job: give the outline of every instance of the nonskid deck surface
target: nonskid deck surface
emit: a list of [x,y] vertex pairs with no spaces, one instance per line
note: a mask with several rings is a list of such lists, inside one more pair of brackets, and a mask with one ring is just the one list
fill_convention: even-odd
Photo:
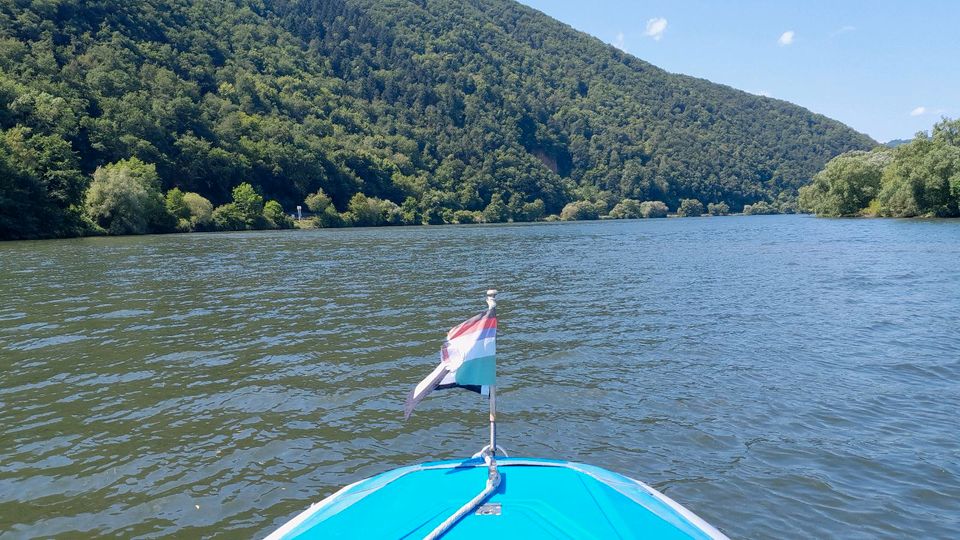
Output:
[[[470,513],[442,537],[451,539],[564,538],[655,538],[659,539],[724,538],[722,534],[679,505],[644,484],[598,467],[561,461],[517,458],[502,458],[497,461],[502,479],[500,486],[478,513]],[[349,486],[299,515],[270,538],[422,538],[483,489],[488,471],[481,459],[437,462],[392,470]]]

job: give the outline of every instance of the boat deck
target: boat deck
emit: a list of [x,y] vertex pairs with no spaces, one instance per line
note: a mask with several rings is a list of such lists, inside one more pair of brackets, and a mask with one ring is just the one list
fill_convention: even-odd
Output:
[[[725,538],[721,533],[681,506],[643,483],[598,467],[562,461],[519,458],[501,458],[497,460],[502,484],[477,512],[471,512],[444,535],[444,539],[569,538],[653,538],[662,539]],[[309,508],[274,533],[270,538],[422,538],[482,490],[487,479],[487,467],[480,458],[464,461],[437,462],[396,469],[351,485]]]

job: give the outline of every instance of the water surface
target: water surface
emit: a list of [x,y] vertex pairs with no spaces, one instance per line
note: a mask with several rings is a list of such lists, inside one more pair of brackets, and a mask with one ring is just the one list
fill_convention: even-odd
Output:
[[960,333],[960,221],[828,220],[793,215],[502,226],[441,227],[105,238],[0,244],[0,536],[260,536],[343,485],[399,465],[470,455],[486,442],[485,405],[474,393],[448,391],[429,397],[406,424],[401,413],[405,393],[434,367],[445,330],[483,308],[483,290],[500,288],[500,442],[514,455],[582,460],[645,480],[735,538],[955,537],[960,527]]

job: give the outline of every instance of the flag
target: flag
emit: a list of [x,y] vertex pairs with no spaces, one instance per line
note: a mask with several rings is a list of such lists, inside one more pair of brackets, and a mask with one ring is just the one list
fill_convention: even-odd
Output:
[[451,329],[448,333],[441,349],[441,360],[439,365],[408,394],[405,405],[405,418],[409,417],[416,405],[433,390],[459,387],[486,395],[486,388],[496,384],[495,358],[497,321],[494,306],[489,309],[467,320]]

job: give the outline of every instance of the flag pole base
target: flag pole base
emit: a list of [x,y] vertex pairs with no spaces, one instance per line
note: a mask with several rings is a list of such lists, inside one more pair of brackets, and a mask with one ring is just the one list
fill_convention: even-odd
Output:
[[[490,453],[490,445],[485,445],[482,449],[472,455],[471,458],[482,458]],[[496,448],[496,454],[501,457],[508,458],[510,457],[509,454],[502,446],[498,445]]]

